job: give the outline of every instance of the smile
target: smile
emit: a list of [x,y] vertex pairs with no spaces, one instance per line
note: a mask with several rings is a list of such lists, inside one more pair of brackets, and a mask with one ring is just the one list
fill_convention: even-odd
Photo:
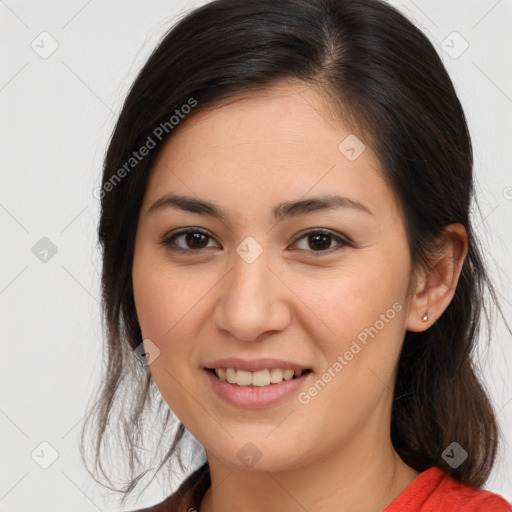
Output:
[[308,369],[303,370],[283,369],[278,368],[266,369],[254,372],[231,368],[216,368],[211,370],[218,378],[231,384],[236,384],[239,386],[254,386],[261,387],[280,383],[284,380],[287,381],[299,377],[304,373],[312,371]]
[[[206,376],[208,387],[221,401],[237,408],[250,409],[264,408],[276,405],[288,398],[297,395],[300,391],[311,379],[314,373],[310,370],[290,370],[268,369],[252,372],[230,368],[225,369],[223,375],[222,368],[215,369],[204,368],[203,372]],[[277,382],[272,382],[271,377]]]

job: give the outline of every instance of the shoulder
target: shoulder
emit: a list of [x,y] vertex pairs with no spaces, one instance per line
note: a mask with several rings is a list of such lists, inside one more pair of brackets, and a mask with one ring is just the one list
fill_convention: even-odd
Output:
[[159,503],[146,508],[134,510],[126,511],[129,512],[158,512],[162,511],[166,501],[168,500],[168,498],[163,501]]
[[512,512],[512,506],[502,496],[485,490],[472,487],[460,482],[438,467],[434,466],[419,474],[411,484],[384,512],[402,512],[406,510],[410,512]]
[[[131,512],[188,512],[189,508],[187,504],[183,503],[180,505],[177,504],[176,495],[174,494],[161,501],[161,502],[146,508],[128,511]],[[193,509],[189,511],[192,512]]]
[[[490,491],[475,488],[464,484],[456,480],[447,474],[444,474],[439,487],[439,499],[448,503],[453,502],[453,510],[463,510],[466,512],[512,512],[512,505],[501,496]],[[448,507],[447,510],[452,510]],[[441,470],[437,468],[441,473]]]
[[146,508],[129,511],[130,512],[196,512],[199,510],[201,501],[206,491],[211,484],[208,465],[206,462],[192,473],[180,486],[174,493],[161,502]]

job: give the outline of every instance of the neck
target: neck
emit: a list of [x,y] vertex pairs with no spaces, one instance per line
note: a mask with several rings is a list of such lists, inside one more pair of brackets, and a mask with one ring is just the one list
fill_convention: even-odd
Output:
[[241,510],[249,512],[281,512],[285,510],[306,510],[310,512],[333,510],[340,512],[375,512],[383,510],[405,491],[419,473],[407,466],[393,449],[388,431],[385,436],[363,430],[348,444],[340,443],[341,447],[307,464],[278,472],[263,471],[234,468],[209,452],[208,459],[212,484],[201,503],[200,512],[233,512]]

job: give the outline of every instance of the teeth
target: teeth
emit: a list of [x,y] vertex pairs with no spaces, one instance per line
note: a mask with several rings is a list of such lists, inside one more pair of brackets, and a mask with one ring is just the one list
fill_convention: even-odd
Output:
[[253,372],[241,370],[237,370],[233,368],[229,368],[225,369],[221,368],[216,368],[215,373],[220,379],[232,384],[236,384],[240,386],[247,386],[251,385],[260,387],[279,383],[285,380],[291,380],[292,378],[300,376],[305,370],[279,369],[269,369]]
[[269,374],[270,382],[275,383],[280,383],[283,379],[283,370],[279,369],[271,369],[270,371],[269,369]]
[[241,386],[245,386],[253,384],[252,383],[252,373],[253,372],[237,370],[239,371],[236,371],[236,383]]
[[237,373],[233,368],[229,368],[227,369],[226,370],[226,379],[228,383],[235,384],[236,382],[236,373]]

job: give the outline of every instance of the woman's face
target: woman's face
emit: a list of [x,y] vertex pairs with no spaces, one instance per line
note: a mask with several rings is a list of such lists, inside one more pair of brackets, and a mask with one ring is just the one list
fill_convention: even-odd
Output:
[[[139,219],[133,267],[134,298],[145,345],[154,358],[149,369],[166,402],[193,436],[214,456],[233,466],[275,470],[302,465],[335,452],[356,455],[360,465],[366,465],[376,444],[389,441],[389,426],[396,364],[409,319],[419,312],[410,310],[407,294],[411,265],[404,226],[395,199],[378,172],[380,164],[369,147],[364,148],[346,125],[333,122],[320,92],[304,85],[282,86],[195,116],[181,125],[160,153],[150,178]],[[236,357],[247,363],[246,369],[310,369],[300,379],[250,387],[222,382],[208,370],[216,360]],[[212,215],[205,206],[191,211],[167,201],[149,211],[151,206],[169,193],[212,204],[225,216]],[[260,384],[268,381],[265,371],[255,374],[240,373],[237,379],[252,378]],[[316,207],[314,201],[328,196],[351,199],[334,201],[330,207]],[[268,358],[281,359],[282,363],[259,361]],[[224,366],[243,367],[243,363],[228,363]],[[179,233],[167,246],[162,242]],[[267,374],[279,379],[279,370]]]

